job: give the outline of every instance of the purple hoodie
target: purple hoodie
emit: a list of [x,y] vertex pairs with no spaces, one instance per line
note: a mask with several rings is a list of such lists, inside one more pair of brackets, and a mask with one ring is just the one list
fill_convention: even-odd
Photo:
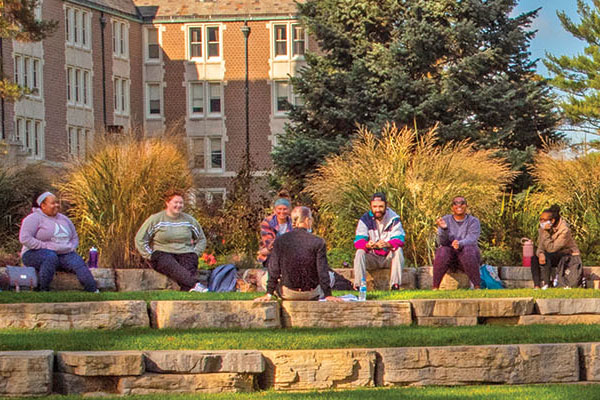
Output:
[[27,250],[38,249],[46,249],[54,251],[58,254],[66,254],[72,252],[77,248],[79,241],[74,225],[66,216],[60,213],[53,217],[47,215],[39,208],[34,208],[31,214],[24,218],[22,222],[19,236],[19,240],[23,245],[21,252],[21,257]]

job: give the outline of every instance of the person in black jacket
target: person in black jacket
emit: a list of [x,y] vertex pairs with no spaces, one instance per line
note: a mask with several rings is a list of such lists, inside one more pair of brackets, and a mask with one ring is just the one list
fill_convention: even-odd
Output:
[[309,208],[300,206],[293,209],[291,215],[293,230],[277,238],[274,243],[268,268],[269,276],[267,283],[267,294],[254,300],[257,301],[271,301],[279,282],[280,284],[280,297],[285,300],[317,300],[322,297],[329,301],[341,302],[342,300],[331,295],[329,271],[326,254],[326,245],[323,239],[312,234],[312,216]]

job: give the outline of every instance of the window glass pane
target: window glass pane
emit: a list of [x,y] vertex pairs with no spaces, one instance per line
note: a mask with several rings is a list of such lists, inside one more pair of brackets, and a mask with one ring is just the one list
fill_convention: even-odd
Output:
[[210,113],[220,113],[221,111],[221,89],[220,84],[216,84],[212,83],[210,85]]
[[68,68],[67,71],[67,99],[70,103],[72,100],[72,94],[73,76],[73,72],[72,68]]
[[219,57],[219,27],[207,27],[208,45],[208,58]]
[[18,84],[22,85],[21,74],[22,76],[21,70],[22,72],[22,58],[19,56],[15,56],[15,74],[14,81]]
[[71,42],[73,41],[74,29],[75,31],[74,18],[73,9],[69,7],[68,11],[68,15],[69,31],[70,29],[69,34],[67,39],[70,43]]
[[129,110],[129,88],[130,84],[128,79],[123,81],[124,100],[123,109],[124,113],[128,114]]
[[70,30],[69,13],[70,9],[66,7],[65,12],[65,33],[66,41],[70,41]]
[[117,54],[118,52],[119,31],[119,24],[115,21],[114,20],[112,25],[113,27],[113,53]]
[[193,113],[204,113],[204,88],[202,83],[191,83],[191,105]]
[[39,94],[40,82],[39,84],[40,72],[39,68],[40,66],[39,60],[35,59],[33,61],[33,71],[32,69],[33,76],[33,80],[32,85],[34,94]]
[[32,121],[30,120],[26,120],[25,123],[25,132],[24,139],[23,143],[28,149],[31,148],[31,144],[32,140],[31,141],[32,127]]
[[29,80],[30,62],[30,58],[28,57],[24,57],[23,60],[23,81],[22,85],[25,87],[29,87]]
[[114,103],[114,107],[115,111],[118,111],[119,109],[118,102],[119,98],[118,94],[119,80],[120,79],[116,78],[114,80],[114,89],[113,87],[114,95],[114,100],[113,98]]
[[284,112],[289,110],[288,96],[289,90],[289,82],[276,82],[275,90],[276,94],[276,111],[280,112]]
[[85,105],[89,105],[88,97],[89,87],[89,72],[84,70],[83,75],[83,102]]
[[158,59],[159,57],[158,29],[156,28],[147,28],[148,51],[148,59]]
[[190,28],[190,58],[198,57],[202,57],[202,28]]
[[221,139],[219,138],[210,138],[211,164],[211,168],[216,169],[222,169],[222,160]]
[[35,156],[40,156],[41,154],[41,123],[38,121],[35,122],[34,139],[34,143],[33,152]]
[[287,55],[287,34],[286,25],[274,25],[275,33],[275,56],[283,56]]
[[297,56],[305,54],[305,39],[304,30],[301,25],[292,24],[293,42],[293,55]]
[[205,169],[204,144],[204,139],[196,139],[192,141],[193,166],[196,168]]
[[80,102],[80,79],[81,73],[79,69],[75,69],[74,82],[74,95],[75,101],[76,103]]
[[87,25],[87,20],[88,16],[87,12],[82,12],[81,23],[82,30],[81,35],[81,40],[83,45],[86,46],[87,44],[87,30],[88,32]]
[[124,23],[120,23],[120,32],[119,41],[120,47],[119,47],[121,56],[126,54],[125,47],[125,28],[126,28]]
[[148,86],[149,90],[149,113],[152,114],[160,114],[161,112],[160,101],[160,96],[159,85],[150,85]]
[[73,25],[73,39],[74,43],[78,43],[79,41],[79,34],[80,18],[80,14],[79,10],[75,10],[74,12]]

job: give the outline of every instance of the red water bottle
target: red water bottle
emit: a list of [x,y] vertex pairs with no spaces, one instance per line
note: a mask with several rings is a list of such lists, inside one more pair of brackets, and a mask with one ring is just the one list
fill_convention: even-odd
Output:
[[522,265],[525,267],[531,267],[531,260],[534,254],[533,245],[533,241],[527,238],[523,238],[521,239],[522,247]]
[[91,247],[89,252],[88,263],[88,268],[98,268],[98,251],[95,247]]

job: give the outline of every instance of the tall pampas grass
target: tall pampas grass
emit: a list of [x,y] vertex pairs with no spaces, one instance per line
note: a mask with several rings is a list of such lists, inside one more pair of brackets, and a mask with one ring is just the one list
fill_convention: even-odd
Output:
[[388,199],[388,206],[399,214],[406,233],[405,256],[414,265],[431,265],[435,248],[435,219],[450,212],[450,205],[453,197],[459,195],[467,198],[471,213],[484,220],[493,213],[506,187],[516,175],[510,169],[508,163],[494,156],[494,150],[476,150],[471,143],[463,142],[453,143],[437,146],[435,128],[424,134],[406,128],[398,129],[394,124],[387,124],[378,136],[364,128],[360,128],[357,137],[348,149],[340,154],[329,158],[309,179],[306,191],[315,200],[322,218],[319,231],[333,246],[346,247],[352,242],[357,221],[363,213],[369,210],[370,195],[378,191],[386,192]]
[[187,159],[181,141],[174,135],[151,138],[141,138],[133,132],[122,135],[111,135],[97,141],[88,149],[86,158],[74,161],[70,165],[65,180],[57,185],[62,197],[70,206],[68,214],[75,225],[80,238],[80,248],[83,253],[92,246],[99,247],[102,265],[112,267],[122,267],[137,266],[141,263],[141,258],[135,249],[134,238],[137,231],[148,216],[164,208],[163,194],[172,187],[186,191],[190,189],[192,181]]

